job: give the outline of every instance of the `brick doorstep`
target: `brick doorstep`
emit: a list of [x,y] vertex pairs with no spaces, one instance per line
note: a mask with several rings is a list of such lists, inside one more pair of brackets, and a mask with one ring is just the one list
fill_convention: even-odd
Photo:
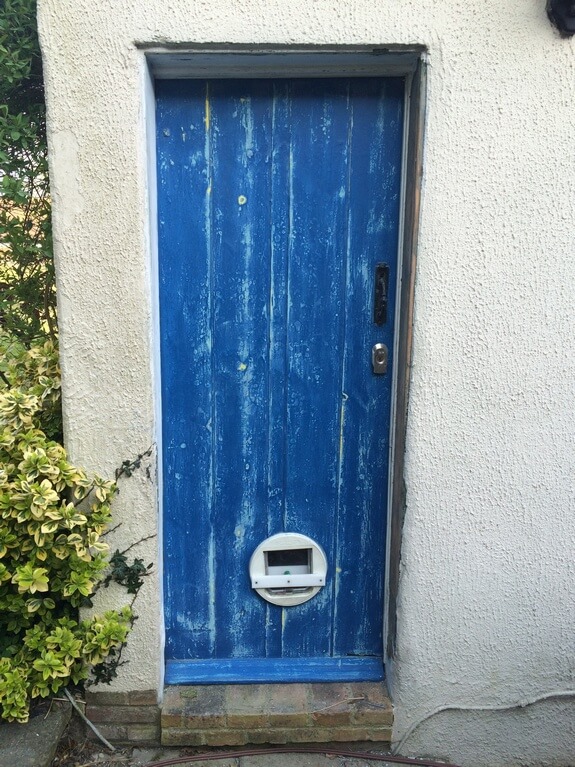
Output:
[[393,711],[385,686],[380,683],[327,683],[314,684],[225,685],[173,686],[166,688],[162,709],[157,705],[155,692],[125,693],[100,692],[87,694],[87,714],[106,738],[116,743],[161,744],[168,746],[230,746],[271,743],[314,743],[367,741],[390,742]]
[[314,727],[316,728],[284,728],[278,729],[268,728],[260,730],[234,730],[230,729],[196,730],[169,728],[162,730],[162,746],[240,746],[251,744],[322,743],[367,741],[389,743],[391,738],[391,727],[381,728],[338,727],[326,728]]
[[392,707],[384,685],[380,683],[332,683],[322,684],[174,686],[166,688],[161,714],[162,744],[168,746],[210,746],[270,743],[294,743],[342,741],[367,741],[390,742],[393,717]]
[[[160,740],[160,709],[158,704],[156,691],[150,690],[126,693],[122,692],[100,691],[96,692],[86,691],[86,715],[97,727],[98,731],[111,742],[147,745],[156,745]],[[88,729],[87,734],[90,739],[97,740],[97,736]]]

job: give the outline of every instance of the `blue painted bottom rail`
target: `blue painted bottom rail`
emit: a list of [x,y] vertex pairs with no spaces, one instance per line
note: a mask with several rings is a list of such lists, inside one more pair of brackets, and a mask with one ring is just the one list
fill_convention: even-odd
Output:
[[167,662],[165,683],[170,685],[183,684],[217,684],[290,683],[383,681],[384,673],[382,659],[377,657],[342,657],[338,658],[258,658],[194,660],[173,660]]

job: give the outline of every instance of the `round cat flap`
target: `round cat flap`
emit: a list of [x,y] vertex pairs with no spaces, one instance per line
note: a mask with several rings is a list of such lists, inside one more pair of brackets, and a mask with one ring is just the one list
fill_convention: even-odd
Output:
[[268,538],[259,544],[252,555],[249,567],[252,588],[263,598],[273,604],[284,606],[294,606],[307,601],[317,594],[325,585],[327,574],[327,562],[325,554],[321,546],[309,537],[298,533],[279,533]]

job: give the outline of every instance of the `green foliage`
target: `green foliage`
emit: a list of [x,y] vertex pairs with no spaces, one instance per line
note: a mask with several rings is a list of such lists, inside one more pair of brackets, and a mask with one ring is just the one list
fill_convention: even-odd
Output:
[[[28,349],[6,336],[0,335],[0,350],[3,354],[0,373],[4,387],[0,392],[0,701],[2,718],[26,722],[31,699],[49,696],[71,683],[76,684],[87,678],[92,667],[97,668],[96,679],[109,681],[115,673],[121,650],[133,621],[131,607],[82,620],[78,616],[80,607],[88,604],[108,568],[107,545],[101,540],[111,520],[110,503],[117,490],[115,482],[92,476],[70,463],[63,447],[49,435],[56,428],[59,409],[59,375],[56,350],[50,342],[39,343]],[[116,561],[105,579],[106,584],[118,574],[130,593],[137,593],[145,567],[139,559],[130,567],[123,553],[115,552]]]
[[0,326],[27,344],[39,337],[56,334],[56,309],[51,232],[51,210],[49,194],[44,97],[41,60],[36,28],[36,0],[4,0],[0,5]]
[[110,558],[111,571],[106,577],[102,583],[107,587],[112,580],[125,587],[128,594],[132,594],[136,595],[143,584],[143,578],[149,574],[152,564],[145,565],[141,558],[135,558],[130,566],[124,552],[119,552],[117,549]]
[[62,443],[62,421],[60,391],[60,377],[58,357],[58,350],[52,341],[37,342],[28,348],[9,334],[0,332],[0,378],[5,386],[11,390],[11,398],[24,396],[15,392],[25,392],[27,396],[36,397],[43,406],[35,412],[36,424],[46,435],[48,439]]

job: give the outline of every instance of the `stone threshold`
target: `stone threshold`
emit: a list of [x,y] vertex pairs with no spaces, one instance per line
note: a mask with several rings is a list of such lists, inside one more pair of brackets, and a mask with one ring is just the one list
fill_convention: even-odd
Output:
[[170,686],[166,688],[160,715],[161,743],[166,746],[234,746],[254,744],[317,743],[367,741],[390,743],[393,718],[391,702],[384,683],[333,683]]

